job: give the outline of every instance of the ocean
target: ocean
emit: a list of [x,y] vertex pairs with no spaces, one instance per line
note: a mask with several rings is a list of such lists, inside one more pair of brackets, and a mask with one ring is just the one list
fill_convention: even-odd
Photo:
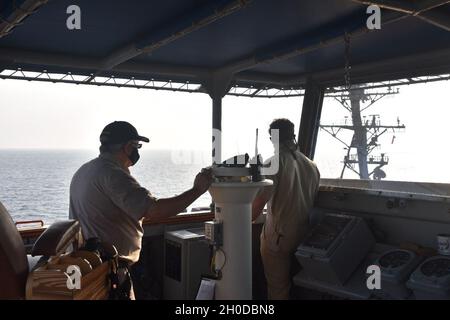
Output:
[[[0,150],[0,201],[8,210],[14,221],[31,220],[43,220],[45,224],[50,224],[58,220],[68,219],[69,197],[69,189],[72,176],[81,165],[97,156],[98,152],[94,150]],[[192,186],[195,176],[204,165],[201,161],[178,161],[171,151],[163,150],[146,150],[141,153],[140,161],[130,169],[132,174],[142,186],[146,188],[154,195],[161,198],[174,196],[183,192]],[[198,207],[208,207],[212,199],[207,191],[189,207],[188,211]]]

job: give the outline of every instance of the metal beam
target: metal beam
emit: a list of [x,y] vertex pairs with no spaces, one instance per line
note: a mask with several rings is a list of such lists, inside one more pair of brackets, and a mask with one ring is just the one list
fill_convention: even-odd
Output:
[[[361,83],[385,81],[413,77],[444,74],[450,73],[450,49],[428,52],[374,62],[353,65],[351,73],[352,83]],[[68,71],[78,72],[87,76],[99,69],[99,60],[85,57],[77,57],[58,54],[52,54],[13,49],[0,48],[0,60],[4,69],[15,69],[24,65],[33,65],[37,66],[27,70],[41,72],[45,69],[54,67],[58,70],[64,69]],[[338,86],[344,84],[344,67],[319,72],[288,75],[247,71],[236,74],[232,77],[232,82],[241,86],[259,84],[282,89],[287,89],[292,86],[296,88],[301,87],[305,84],[307,78],[312,77],[315,81],[327,86]],[[162,64],[128,62],[112,69],[111,73],[118,77],[122,74],[126,76],[140,76],[144,79],[151,77],[158,77],[162,80],[174,80],[181,77],[185,81],[193,81],[206,83],[211,74],[211,69],[196,67],[190,67]],[[412,64],[415,68],[411,69]]]
[[200,93],[204,93],[198,83],[183,82],[185,83],[168,81],[147,80],[132,78],[117,78],[113,76],[107,77],[100,77],[100,79],[91,75],[90,76],[68,73],[63,75],[59,74],[48,73],[47,71],[39,72],[35,72],[31,75],[29,71],[18,69],[13,72],[0,74],[0,79],[22,80],[55,83],[80,84],[84,85],[113,87],[122,88],[151,89],[177,92]]
[[222,128],[222,96],[217,96],[212,98],[212,128],[213,132],[212,139],[212,163],[222,163],[222,132],[221,134]]
[[[442,81],[450,81],[450,75],[443,75],[441,76],[435,76],[423,77],[412,79],[414,78],[395,80],[391,81],[379,82],[366,85],[364,87],[365,90],[373,89],[386,88],[397,88],[401,86],[416,84],[424,83],[428,83]],[[332,87],[327,89],[327,97],[341,97],[343,92],[352,91],[352,89],[348,89],[344,87]],[[383,94],[385,95],[397,94],[393,91],[390,93],[387,92]]]
[[405,13],[407,14],[416,16],[430,10],[446,4],[450,2],[449,0],[428,0],[416,1],[394,0],[351,0],[354,2],[366,5],[376,5],[382,8]]
[[205,91],[209,94],[212,100],[212,128],[213,132],[212,137],[212,163],[222,163],[222,98],[226,95],[230,88],[231,81],[232,75],[228,73],[216,73],[212,72],[206,79],[203,79],[204,87]]
[[311,159],[314,159],[315,148],[320,124],[320,120],[325,90],[311,79],[308,79],[306,86],[301,118],[298,137],[298,142],[301,152]]
[[416,12],[418,12],[418,13],[434,9],[434,8],[439,7],[445,4],[450,3],[450,1],[446,0],[421,0],[421,1],[416,3],[417,7],[418,5]]
[[[77,69],[85,70],[87,75],[99,70],[101,66],[101,60],[80,56],[71,56],[62,54],[38,52],[18,49],[4,48],[0,48],[0,59],[3,63],[5,69],[15,69],[15,65],[20,67],[25,64],[41,66],[45,68],[54,67],[64,68],[73,71]],[[148,75],[174,77],[182,77],[186,79],[206,79],[211,76],[211,70],[199,67],[189,67],[172,65],[157,63],[149,63],[127,62],[110,70],[113,72]],[[246,72],[236,75],[234,78],[239,81],[244,81],[265,83],[284,85],[291,77],[267,73]]]
[[10,14],[6,17],[0,12],[0,38],[1,38],[9,34],[14,28],[22,23],[24,19],[35,12],[39,8],[50,0],[25,0],[21,5],[17,6],[15,5],[17,1],[12,1],[12,10]]
[[401,0],[376,0],[372,1],[368,0],[352,0],[352,1],[357,3],[367,5],[365,6],[375,5],[379,6],[381,8],[398,11],[407,14],[411,14],[415,11],[415,6],[413,2],[412,1],[406,2],[405,2]]
[[[450,49],[421,53],[408,56],[399,57],[352,66],[351,73],[352,84],[393,80],[411,77],[415,77],[435,75],[450,73]],[[332,70],[328,70],[323,72],[316,73],[312,76],[316,81],[328,86],[344,85],[344,67]],[[291,79],[290,82],[296,82],[295,79]],[[301,78],[306,77],[303,74]],[[410,67],[414,64],[414,68]]]
[[[53,73],[46,70],[40,71],[23,70],[22,68],[14,69],[3,69],[0,61],[0,79],[20,80],[35,81],[53,83],[60,83],[97,86],[104,86],[121,88],[151,89],[177,92],[200,93],[210,93],[207,87],[203,85],[198,81],[178,81],[164,80],[160,78],[154,79],[150,79],[143,77],[129,77],[117,75],[103,76],[95,76],[92,74],[82,74],[70,72],[63,74],[61,72]],[[270,98],[293,97],[303,96],[304,94],[302,90],[298,88],[288,88],[283,90],[269,86],[263,90],[254,93],[255,89],[246,87],[233,86],[233,91],[228,91],[227,95],[256,98]],[[263,93],[268,90],[276,90],[276,93],[271,92]],[[219,124],[216,128],[221,129]],[[220,121],[215,121],[215,123],[220,123]]]
[[420,19],[440,28],[441,28],[447,31],[450,31],[450,16],[449,14],[439,10],[440,9],[435,9],[428,11],[416,16]]
[[450,16],[446,12],[438,10],[437,8],[446,4],[450,3],[450,0],[425,0],[416,2],[400,0],[353,0],[351,1],[366,5],[376,5],[381,8],[404,13],[408,15],[414,16],[422,20],[448,31],[450,31]]
[[[234,74],[233,79],[237,82],[246,82],[254,84],[255,83],[263,85],[270,83],[271,85],[286,86],[293,85],[290,81],[293,76],[289,74],[289,76],[271,73],[259,72],[247,71]],[[297,83],[297,85],[302,85],[306,80],[306,76],[302,79],[296,77],[295,80]]]
[[177,17],[176,22],[172,20],[162,24],[156,30],[142,38],[137,42],[129,44],[124,47],[119,49],[112,53],[102,61],[102,70],[108,70],[139,55],[144,53],[148,54],[172,42],[227,16],[247,6],[252,0],[221,0],[219,1],[208,1],[206,5],[200,8],[195,9],[181,17]]
[[[39,72],[19,69],[13,70],[0,68],[0,79],[5,79],[35,81],[56,83],[79,84],[125,88],[149,89],[179,92],[200,93],[208,93],[207,88],[199,82],[193,82],[187,81],[183,82],[158,79],[149,80],[145,78],[135,77],[124,77],[112,75],[108,77],[96,77],[92,75],[80,74],[70,72],[62,75],[61,73],[53,73],[46,71]],[[296,97],[305,96],[304,91],[301,87],[280,88],[268,84],[258,88],[234,85],[227,95],[232,96],[256,98],[277,98]],[[365,90],[381,88],[396,88],[400,86],[422,83],[450,80],[450,74],[444,75],[404,79],[369,84],[364,86]],[[348,90],[343,87],[330,87],[326,89],[326,97],[342,97],[342,93]],[[395,91],[389,91],[382,95],[395,94]]]
[[[4,48],[0,48],[0,60],[14,64],[22,65],[23,64],[28,64],[49,67],[55,67],[86,70],[87,74],[97,71],[101,66],[100,60],[87,57],[77,56],[72,56],[61,54],[46,53],[21,50]],[[129,62],[116,67],[110,70],[114,72],[153,75],[157,76],[178,77],[182,77],[186,79],[196,79],[205,76],[209,74],[209,70],[205,68],[198,68],[160,64]]]

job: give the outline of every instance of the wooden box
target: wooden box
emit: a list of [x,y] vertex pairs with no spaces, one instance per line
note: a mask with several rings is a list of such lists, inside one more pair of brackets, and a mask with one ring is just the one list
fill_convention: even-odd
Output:
[[59,257],[53,257],[49,262],[33,271],[28,275],[26,290],[26,300],[103,300],[108,298],[110,287],[109,273],[111,268],[110,262],[104,262],[99,265],[87,273],[81,275],[80,289],[69,289],[67,282],[71,280],[67,272],[67,265],[59,264]]

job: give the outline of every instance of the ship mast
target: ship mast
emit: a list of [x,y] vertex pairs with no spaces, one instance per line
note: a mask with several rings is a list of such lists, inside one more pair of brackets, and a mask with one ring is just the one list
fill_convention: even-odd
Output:
[[[350,114],[350,120],[346,116],[343,124],[320,124],[320,128],[327,132],[337,140],[345,145],[346,153],[343,162],[343,166],[340,177],[343,178],[345,170],[348,169],[356,173],[360,179],[381,179],[386,177],[385,173],[381,168],[388,164],[389,160],[385,153],[375,156],[372,154],[375,148],[381,146],[378,142],[380,136],[391,130],[395,135],[395,132],[401,129],[405,129],[405,125],[400,123],[399,117],[396,125],[384,125],[381,123],[380,116],[376,114],[372,114],[367,117],[361,113],[371,107],[375,102],[388,95],[399,94],[398,89],[394,91],[387,87],[385,91],[369,92],[361,85],[352,85],[350,89],[346,93],[338,94],[329,94],[328,97],[332,97],[342,105]],[[342,139],[338,135],[341,130],[349,130],[353,132],[351,142],[347,143]],[[369,102],[367,106],[363,104]]]

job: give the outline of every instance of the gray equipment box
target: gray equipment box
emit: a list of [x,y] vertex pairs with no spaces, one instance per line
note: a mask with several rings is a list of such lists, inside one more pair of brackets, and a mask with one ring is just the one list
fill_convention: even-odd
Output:
[[205,237],[203,228],[170,231],[165,231],[164,262],[164,274],[163,293],[164,299],[171,300],[194,300],[201,281],[201,276],[210,272],[210,249]]
[[361,218],[353,216],[338,214],[326,214],[320,223],[314,227],[298,248],[296,254],[296,258],[309,276],[314,279],[331,283],[343,285],[350,277],[375,243],[375,240],[365,221]]
[[409,279],[410,275],[416,268],[423,259],[415,253],[409,250],[398,249],[394,249],[383,253],[374,263],[374,264],[379,266],[381,271],[381,290],[374,290],[375,295],[385,299],[407,299],[412,293],[412,291],[406,287],[406,281]]
[[416,269],[411,275],[407,283],[407,287],[413,290],[415,298],[419,300],[450,300],[450,256],[434,256],[426,260],[421,264]]

